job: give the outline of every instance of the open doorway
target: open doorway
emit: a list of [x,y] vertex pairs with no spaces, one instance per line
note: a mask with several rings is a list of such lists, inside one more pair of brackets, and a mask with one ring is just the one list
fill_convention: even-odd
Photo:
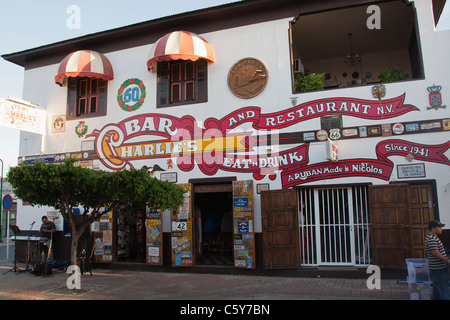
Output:
[[196,265],[233,265],[233,224],[232,191],[225,192],[213,192],[195,193],[194,198],[194,207],[195,221],[197,228],[197,237],[196,260]]
[[121,204],[117,207],[116,214],[116,248],[116,261],[121,262],[145,262],[145,247],[146,243],[145,234],[145,204],[137,203],[132,203],[130,204]]

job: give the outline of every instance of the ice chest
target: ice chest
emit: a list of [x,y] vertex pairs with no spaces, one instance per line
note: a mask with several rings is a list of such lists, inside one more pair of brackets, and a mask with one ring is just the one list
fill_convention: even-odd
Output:
[[407,281],[410,282],[417,282],[415,281],[424,282],[430,282],[430,279],[428,265],[428,259],[406,259],[407,268],[408,272],[408,276]]
[[410,300],[431,300],[432,292],[432,287],[431,282],[419,281],[412,282],[408,281],[408,285],[410,297]]

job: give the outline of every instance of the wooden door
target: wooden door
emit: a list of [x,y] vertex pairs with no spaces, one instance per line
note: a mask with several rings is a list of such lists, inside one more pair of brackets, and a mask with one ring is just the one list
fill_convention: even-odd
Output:
[[427,184],[422,185],[409,185],[408,189],[409,201],[409,209],[411,218],[412,234],[412,245],[413,249],[412,256],[414,258],[426,258],[424,243],[424,240],[429,230],[428,225],[429,221],[434,220],[434,209],[432,191],[431,185]]
[[405,264],[405,258],[412,258],[411,221],[409,212],[408,191],[408,184],[388,184],[390,185],[369,186],[370,209],[372,236],[373,261],[375,265],[386,268],[404,268]]
[[265,269],[278,269],[299,268],[299,232],[297,202],[297,191],[294,189],[285,189],[263,192],[261,194],[262,227],[263,239],[263,265]]

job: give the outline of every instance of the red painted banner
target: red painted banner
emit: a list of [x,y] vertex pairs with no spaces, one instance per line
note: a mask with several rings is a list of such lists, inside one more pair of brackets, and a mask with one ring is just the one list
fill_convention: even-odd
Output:
[[[220,119],[210,118],[205,121],[203,129],[199,127],[195,118],[189,115],[179,118],[164,114],[141,114],[126,119],[116,124],[108,124],[100,130],[94,130],[88,137],[96,137],[95,148],[99,158],[109,169],[120,170],[128,166],[133,167],[132,161],[143,159],[177,157],[177,164],[181,170],[188,171],[194,168],[194,159],[205,174],[214,174],[218,168],[225,170],[231,170],[220,160],[226,158],[224,154],[229,154],[234,152],[251,151],[256,139],[249,133],[237,134],[233,136],[227,133],[232,129],[249,121],[254,129],[266,130],[279,129],[293,125],[299,122],[331,114],[339,114],[370,119],[383,119],[395,117],[418,109],[411,105],[404,105],[405,93],[403,95],[389,100],[375,101],[351,98],[330,98],[311,101],[276,113],[262,114],[260,107],[246,107],[235,111]],[[151,136],[161,140],[149,139],[142,139]],[[235,149],[227,147],[232,144],[236,145]],[[247,169],[245,165],[241,170]],[[137,143],[134,138],[139,138]]]
[[240,109],[233,112],[219,120],[209,118],[206,122],[207,126],[219,128],[223,131],[234,128],[246,122],[252,122],[255,129],[265,130],[280,129],[311,119],[328,115],[343,115],[375,120],[397,117],[411,111],[418,111],[419,109],[412,105],[404,104],[405,93],[399,97],[387,100],[376,101],[350,98],[333,98],[321,99],[307,102],[291,108],[274,113],[262,114],[260,107],[249,107]]
[[360,176],[376,178],[384,180],[389,180],[394,164],[387,157],[396,155],[405,157],[410,153],[415,159],[450,165],[450,161],[444,154],[450,147],[450,141],[439,145],[425,145],[397,139],[390,139],[378,143],[376,147],[376,152],[378,159],[357,159],[341,160],[338,162],[324,162],[282,171],[281,175],[282,181],[282,187],[286,188],[305,183],[320,180],[348,177]]
[[[163,114],[141,114],[126,119],[116,124],[108,124],[100,130],[95,130],[88,136],[95,137],[95,147],[99,160],[110,169],[119,170],[133,166],[133,161],[168,158],[172,167],[172,158],[181,171],[192,171],[195,165],[206,175],[215,175],[218,170],[252,174],[254,179],[260,180],[267,176],[273,180],[281,173],[282,188],[319,180],[358,176],[389,180],[394,165],[387,157],[412,155],[414,159],[450,165],[449,159],[443,153],[450,148],[450,142],[438,145],[425,145],[397,139],[384,140],[376,145],[377,159],[366,159],[362,158],[308,164],[309,143],[286,150],[274,153],[272,148],[267,145],[267,138],[253,136],[251,132],[238,132],[230,133],[230,130],[246,123],[252,123],[252,128],[264,130],[280,129],[307,120],[326,115],[338,114],[374,120],[396,117],[411,111],[418,110],[415,106],[404,104],[405,94],[401,96],[390,100],[374,101],[350,98],[331,98],[312,101],[276,113],[262,114],[260,107],[245,107],[231,113],[219,120],[214,118],[207,119],[202,129],[194,117],[188,115],[181,118]],[[261,154],[268,149],[273,153]]]

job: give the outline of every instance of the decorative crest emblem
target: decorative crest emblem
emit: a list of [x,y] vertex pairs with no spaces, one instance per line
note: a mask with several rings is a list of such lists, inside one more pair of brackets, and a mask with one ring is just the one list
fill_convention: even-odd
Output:
[[372,87],[372,96],[375,98],[379,98],[377,99],[381,100],[381,98],[385,97],[386,93],[386,89],[384,85],[376,85]]
[[79,124],[75,127],[75,131],[79,138],[83,137],[87,132],[88,128],[84,121],[79,121]]
[[442,97],[440,91],[442,90],[442,86],[438,85],[439,86],[434,85],[427,88],[427,89],[429,93],[429,101],[430,105],[431,106],[427,107],[427,110],[431,109],[435,109],[436,110],[439,108],[446,108],[446,106],[442,104]]

